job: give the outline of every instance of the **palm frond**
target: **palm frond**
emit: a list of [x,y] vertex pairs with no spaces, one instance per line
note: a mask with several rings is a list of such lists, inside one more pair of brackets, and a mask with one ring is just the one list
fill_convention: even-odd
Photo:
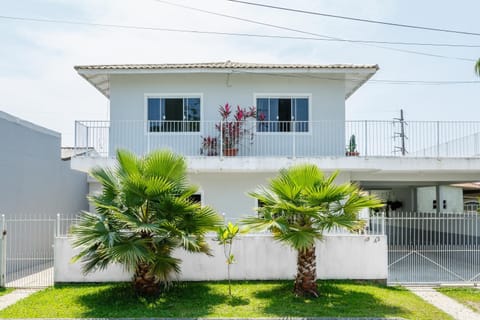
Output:
[[173,181],[179,186],[183,188],[186,184],[186,164],[184,158],[169,151],[163,150],[158,150],[151,153],[145,157],[144,162],[144,172],[146,177],[154,177],[156,176],[165,178],[169,181]]
[[126,150],[120,149],[117,152],[117,158],[118,164],[116,173],[120,177],[124,178],[133,175],[141,175],[141,168],[142,166],[141,161],[136,155]]
[[179,271],[180,261],[172,256],[174,249],[181,247],[194,252],[210,253],[203,235],[222,223],[220,216],[211,208],[193,202],[189,197],[196,192],[197,187],[190,185],[187,180],[186,165],[183,158],[168,151],[158,151],[139,159],[134,154],[120,149],[117,153],[118,164],[115,169],[95,169],[91,174],[103,185],[103,190],[100,194],[90,197],[92,204],[96,206],[96,213],[83,212],[76,226],[72,227],[73,245],[81,251],[74,259],[82,261],[84,273],[104,268],[110,263],[122,263],[127,270],[136,270],[138,265],[149,266],[154,269],[149,271],[166,280],[170,273]]
[[107,201],[114,201],[119,193],[118,181],[114,173],[111,169],[107,168],[101,168],[97,167],[92,170],[90,174],[102,185],[102,192],[103,198]]
[[176,187],[174,182],[173,182],[166,177],[160,176],[155,176],[151,177],[147,177],[145,181],[145,187],[146,185],[145,191],[146,195],[150,198],[153,198],[158,197],[162,195],[167,192],[169,192]]
[[161,281],[168,281],[170,278],[172,273],[180,273],[180,266],[181,260],[173,257],[169,254],[161,256],[157,256],[153,262],[152,269],[152,273],[156,275]]
[[358,228],[359,224],[357,213],[364,208],[376,207],[380,204],[375,198],[362,194],[356,185],[349,183],[336,185],[335,180],[339,174],[338,170],[328,177],[315,165],[305,164],[281,170],[278,176],[270,180],[268,187],[259,186],[255,191],[248,194],[262,202],[262,206],[256,209],[259,217],[248,217],[242,220],[242,224],[246,225],[251,231],[260,231],[269,230],[276,239],[286,243],[298,250],[303,250],[313,245],[316,239],[321,239],[324,231],[338,226],[350,229]]
[[315,244],[315,240],[323,238],[321,232],[310,227],[297,227],[295,228],[289,228],[287,232],[280,233],[274,234],[274,238],[289,245],[295,249],[301,251],[311,247]]
[[109,257],[111,260],[111,262],[116,262],[121,264],[125,266],[127,270],[134,270],[137,264],[142,263],[151,263],[154,259],[154,255],[151,251],[148,244],[148,240],[144,239],[138,239],[138,238],[121,242],[112,247],[108,251]]

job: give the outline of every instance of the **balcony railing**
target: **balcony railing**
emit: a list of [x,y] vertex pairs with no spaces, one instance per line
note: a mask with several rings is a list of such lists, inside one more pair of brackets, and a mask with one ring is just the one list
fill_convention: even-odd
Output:
[[[235,155],[241,157],[339,157],[343,156],[376,157],[433,157],[437,158],[448,157],[480,157],[480,122],[412,121],[405,123],[392,121],[273,121],[217,122],[213,121],[76,121],[75,147],[77,156],[83,154],[90,157],[113,157],[117,148],[130,150],[140,155],[145,154],[153,150],[167,148],[188,157],[223,157]],[[355,136],[355,144],[350,151],[351,136]]]

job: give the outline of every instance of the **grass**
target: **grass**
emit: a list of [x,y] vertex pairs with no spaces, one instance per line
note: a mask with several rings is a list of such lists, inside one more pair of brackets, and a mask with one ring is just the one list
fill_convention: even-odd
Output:
[[296,298],[292,293],[292,282],[278,281],[263,281],[261,282],[233,282],[233,297],[228,296],[228,285],[223,282],[196,282],[182,283],[155,299],[146,299],[135,296],[129,284],[106,284],[60,285],[38,292],[0,312],[0,318],[63,318],[86,317],[104,318],[109,317],[272,317],[300,317],[315,316],[338,317],[402,317],[408,319],[452,319],[448,316],[401,287],[389,287],[368,283],[358,283],[351,281],[319,281],[319,290],[321,295],[318,299]]
[[470,287],[443,287],[441,288],[437,288],[437,292],[438,291],[463,304],[475,311],[480,313],[480,290],[476,288]]
[[0,287],[0,296],[4,295],[13,291],[13,289],[11,288],[6,288]]

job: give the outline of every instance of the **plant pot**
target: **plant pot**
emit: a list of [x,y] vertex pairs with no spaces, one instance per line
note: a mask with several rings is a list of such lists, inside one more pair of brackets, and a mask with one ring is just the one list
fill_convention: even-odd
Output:
[[359,156],[359,152],[357,151],[347,151],[346,154],[346,156]]
[[231,148],[227,149],[224,149],[223,151],[223,155],[226,156],[236,156],[238,152],[238,148]]

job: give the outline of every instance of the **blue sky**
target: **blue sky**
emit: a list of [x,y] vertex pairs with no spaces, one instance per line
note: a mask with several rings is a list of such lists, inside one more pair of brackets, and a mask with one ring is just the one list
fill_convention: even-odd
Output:
[[[275,63],[377,63],[381,69],[373,79],[406,80],[452,80],[475,81],[473,62],[415,55],[355,44],[318,41],[249,38],[114,29],[95,27],[0,20],[0,110],[63,133],[63,145],[73,145],[74,120],[108,119],[108,100],[73,71],[73,65],[93,64],[191,62],[232,60],[237,61]],[[14,0],[0,3],[0,15],[7,16],[69,20],[101,23],[231,32],[271,34],[295,36],[299,34],[197,12],[151,0]],[[395,85],[371,82],[358,90],[347,102],[347,119],[393,119],[403,107],[408,120],[480,120],[480,83],[457,85]],[[450,29],[480,32],[480,2],[475,0],[463,1],[401,0],[325,0],[311,1],[263,0],[258,2],[341,15]],[[175,3],[336,37],[365,40],[462,43],[480,45],[480,37],[396,28],[285,12],[237,4],[222,0],[168,0]],[[455,57],[474,59],[480,58],[480,48],[393,47]]]

